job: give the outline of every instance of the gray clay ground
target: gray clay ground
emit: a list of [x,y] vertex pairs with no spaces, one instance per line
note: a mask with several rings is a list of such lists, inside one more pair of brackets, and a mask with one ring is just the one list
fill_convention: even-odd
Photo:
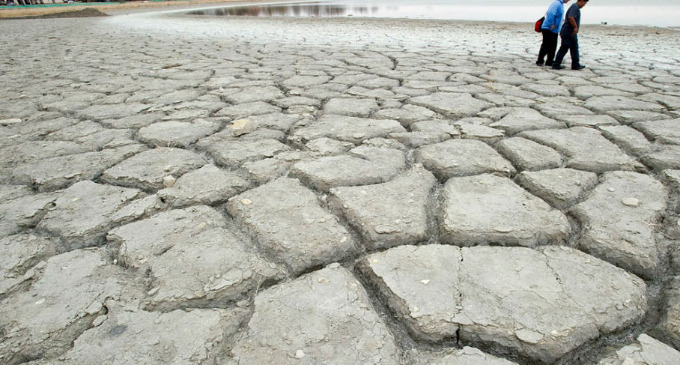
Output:
[[680,56],[680,33],[668,29],[584,26],[580,40],[586,71],[555,71],[533,65],[540,40],[528,24],[399,20],[212,18],[173,12],[135,12],[98,18],[7,20],[0,23],[0,38],[0,292],[0,363],[5,364],[589,364],[680,364]]

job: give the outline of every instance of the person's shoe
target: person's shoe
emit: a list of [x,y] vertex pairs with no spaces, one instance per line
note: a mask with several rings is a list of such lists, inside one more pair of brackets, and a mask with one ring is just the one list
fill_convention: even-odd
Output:
[[546,60],[545,66],[550,67],[554,66],[553,65],[553,62],[547,61]]
[[572,66],[572,68],[570,69],[575,70],[581,70],[587,67],[583,65],[578,64],[580,65]]
[[541,67],[545,64],[544,63],[540,61],[536,61],[536,65],[540,67]]
[[563,69],[566,67],[562,65],[554,65],[553,64],[552,69],[559,70]]

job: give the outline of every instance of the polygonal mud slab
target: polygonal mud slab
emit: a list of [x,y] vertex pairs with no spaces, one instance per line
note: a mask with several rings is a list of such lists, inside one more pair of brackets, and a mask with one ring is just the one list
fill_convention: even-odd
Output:
[[257,184],[262,184],[280,177],[286,175],[292,166],[298,162],[310,156],[306,153],[292,150],[294,151],[284,152],[277,155],[272,158],[256,161],[244,163],[242,167],[249,175],[249,178],[253,179]]
[[650,176],[628,172],[611,172],[604,174],[602,183],[596,187],[586,200],[572,208],[570,212],[580,221],[584,229],[577,246],[591,254],[644,277],[653,278],[664,258],[655,238],[655,227],[666,208],[667,192],[661,183]]
[[198,119],[191,122],[172,121],[155,123],[140,129],[138,133],[138,139],[142,142],[151,144],[155,146],[176,147],[185,147],[198,141],[199,139],[217,132],[222,127],[218,124],[202,119]]
[[[517,96],[511,95],[506,95],[495,92],[499,90],[492,89],[492,93],[481,92],[476,96],[482,100],[487,101],[501,107],[527,108],[535,104],[537,102],[535,100]],[[483,91],[489,91],[488,89]]]
[[549,84],[541,84],[528,82],[527,84],[521,85],[522,88],[540,95],[548,97],[554,97],[563,96],[567,97],[571,95],[570,91],[567,87],[559,85]]
[[63,117],[59,114],[49,117],[45,120],[39,116],[37,120],[32,120],[32,118],[25,118],[21,123],[11,124],[9,126],[0,128],[3,133],[3,137],[7,137],[0,140],[0,145],[14,145],[25,138],[30,139],[41,138],[48,134],[76,124],[80,121],[74,118]]
[[3,328],[0,344],[0,361],[4,364],[15,364],[43,357],[51,357],[66,351],[77,337],[91,326],[96,317],[105,313],[105,302],[109,300],[118,300],[125,292],[130,297],[138,297],[142,294],[133,277],[124,272],[122,268],[106,263],[103,254],[97,250],[75,250],[52,258],[47,261],[38,279],[28,291],[15,294],[5,299],[0,307],[0,328]]
[[328,100],[324,106],[324,112],[327,114],[341,115],[355,117],[368,117],[380,109],[378,103],[373,99],[369,99],[365,98],[361,99],[351,98],[333,98]]
[[322,157],[311,161],[302,161],[295,164],[290,172],[291,176],[296,177],[323,191],[328,191],[331,187],[364,185],[381,183],[389,180],[406,167],[406,158],[403,152],[396,149],[376,147],[361,146],[351,150],[348,155]]
[[396,121],[392,120],[384,120],[357,118],[348,116],[327,115],[322,117],[317,121],[310,125],[296,130],[291,137],[291,139],[300,143],[306,143],[314,139],[325,137],[355,143],[359,143],[365,140],[377,137],[385,137],[392,133],[406,132],[403,126]]
[[100,151],[54,157],[31,162],[18,166],[12,170],[12,183],[30,185],[42,192],[65,188],[76,182],[84,180],[91,180],[102,174],[105,170],[127,158],[147,149],[142,145],[137,144],[113,149],[107,149]]
[[199,169],[188,173],[179,178],[171,187],[158,191],[158,195],[172,206],[177,207],[200,204],[209,205],[225,202],[229,198],[243,191],[249,187],[250,183],[232,172],[221,169],[211,164],[208,164]]
[[406,146],[413,148],[421,147],[421,146],[438,143],[451,139],[451,137],[449,134],[440,132],[405,132],[401,133],[393,133],[389,135],[390,138],[398,141]]
[[663,315],[659,323],[659,328],[675,347],[680,346],[680,276],[676,276],[670,280],[665,289],[665,300],[661,306]]
[[285,97],[281,99],[275,100],[274,99],[273,104],[279,107],[286,109],[294,108],[299,107],[311,107],[316,108],[322,105],[320,100],[299,96],[291,96],[289,97]]
[[474,116],[478,113],[485,109],[492,107],[494,105],[487,102],[476,99],[468,94],[440,92],[436,92],[429,95],[410,98],[409,103],[419,106],[425,107],[435,112],[454,118],[461,118]]
[[164,114],[160,113],[146,113],[144,114],[139,114],[133,115],[126,117],[113,119],[109,119],[101,120],[99,123],[109,128],[125,129],[126,128],[141,128],[161,120]]
[[517,167],[521,170],[528,170],[532,171],[560,167],[563,163],[561,154],[551,148],[521,137],[514,137],[502,140],[497,145],[498,151],[513,163]]
[[653,121],[636,123],[632,126],[646,135],[649,139],[660,143],[678,145],[680,144],[680,119],[674,119],[672,120],[667,120]]
[[680,352],[673,348],[645,334],[641,334],[634,343],[623,347],[614,353],[601,360],[597,365],[646,365],[650,364],[659,365],[669,365],[680,364]]
[[518,177],[518,183],[533,194],[545,200],[558,209],[565,209],[574,204],[587,191],[593,188],[598,182],[598,178],[595,173],[565,168],[532,172],[522,172]]
[[554,129],[563,128],[567,127],[564,123],[545,117],[536,110],[528,108],[515,108],[511,111],[500,120],[491,124],[490,127],[496,128],[504,130],[507,134],[511,135],[525,131],[540,129]]
[[[275,140],[280,142],[284,140],[285,134],[281,131],[273,129],[261,128],[257,128],[253,131],[248,131],[236,137],[233,125],[227,125],[222,131],[201,139],[196,143],[196,147],[202,150],[206,150],[215,145],[224,145],[230,142],[250,142],[262,140]],[[252,123],[254,125],[258,125],[254,118],[240,119],[239,121],[246,121],[247,125],[246,127]]]
[[331,78],[328,76],[315,76],[297,75],[285,80],[281,83],[287,88],[302,87],[308,87],[327,83]]
[[20,164],[54,157],[80,153],[91,152],[87,147],[74,142],[66,141],[29,141],[22,143],[8,146],[0,149],[0,166],[12,167]]
[[99,123],[88,120],[86,120],[53,131],[45,135],[44,138],[48,140],[70,140],[77,141],[85,137],[98,134],[106,131],[113,132],[120,137],[131,132],[129,129],[118,129],[110,130],[103,126]]
[[95,121],[109,119],[118,119],[128,117],[139,114],[151,107],[151,105],[136,103],[127,103],[123,104],[99,105],[93,105],[84,109],[79,111],[78,114],[88,119],[95,120]]
[[637,130],[627,126],[602,126],[598,128],[606,138],[613,142],[623,150],[631,155],[638,156],[648,153],[652,150],[653,146],[651,142],[640,132]]
[[474,175],[486,173],[497,173],[509,176],[515,173],[514,167],[506,160],[502,157],[492,148],[483,142],[474,140],[450,140],[444,142],[432,145],[424,146],[416,150],[415,156],[416,160],[421,163],[428,169],[432,171],[440,180],[445,180],[453,177]]
[[199,168],[207,163],[203,158],[195,153],[186,150],[174,148],[159,147],[154,149],[143,152],[128,159],[106,170],[101,177],[103,181],[111,184],[149,190],[156,190],[164,188],[164,178],[169,177],[177,178],[188,172]]
[[676,110],[680,109],[680,98],[676,92],[674,96],[669,93],[651,93],[649,94],[643,95],[639,97],[640,99],[652,102],[656,102],[661,104],[665,106],[670,110]]
[[224,303],[235,299],[260,286],[264,281],[279,279],[282,273],[277,266],[260,258],[252,248],[228,230],[223,216],[212,208],[204,206],[199,206],[160,213],[150,218],[123,226],[110,231],[107,239],[119,248],[118,257],[126,266],[135,268],[149,274],[152,279],[155,293],[149,300],[147,308],[166,311],[188,306],[199,307]]
[[[365,99],[396,99],[397,97],[395,93],[389,90],[381,89],[374,89],[366,88],[358,86],[353,86],[347,90],[347,94]],[[393,106],[391,105],[385,105],[388,106]],[[363,109],[367,111],[369,110]]]
[[80,364],[143,365],[160,364],[187,364],[202,363],[206,361],[215,361],[222,356],[224,340],[237,331],[238,327],[244,319],[244,310],[229,311],[218,309],[194,309],[186,311],[178,310],[166,313],[138,311],[132,312],[116,308],[106,315],[102,324],[87,331],[76,340],[72,349],[58,359],[66,363]]
[[401,123],[405,128],[416,122],[428,120],[435,117],[436,113],[429,109],[414,105],[407,104],[400,108],[390,109],[382,109],[374,114],[374,118],[395,120]]
[[607,113],[616,119],[620,122],[625,124],[629,124],[637,122],[641,122],[658,120],[671,119],[668,115],[660,113],[655,112],[632,110],[615,110]]
[[281,131],[286,132],[296,123],[302,119],[301,115],[290,114],[276,113],[267,114],[254,116],[249,117],[248,119],[253,122],[259,124],[261,128],[267,128]]
[[215,116],[220,117],[228,117],[234,119],[246,118],[251,116],[267,114],[280,112],[281,108],[276,107],[268,103],[259,101],[260,102],[245,103],[227,107],[224,108],[215,113]]
[[447,243],[462,246],[497,244],[504,245],[534,246],[545,244],[561,244],[567,241],[570,231],[570,225],[566,217],[559,211],[552,208],[544,201],[532,195],[517,185],[511,179],[488,174],[469,177],[452,178],[445,184],[443,192],[443,213],[440,223],[441,241]]
[[358,264],[359,269],[378,290],[391,309],[403,320],[412,334],[420,339],[432,341],[458,337],[466,344],[491,344],[516,350],[521,354],[546,363],[551,363],[587,342],[627,326],[641,319],[647,310],[645,282],[640,279],[607,263],[571,248],[551,246],[535,250],[527,248],[487,247],[459,248],[454,246],[431,245],[427,246],[402,246],[368,256]]
[[134,200],[144,196],[139,190],[98,184],[88,181],[83,181],[73,185],[67,189],[53,193],[56,199],[38,224],[38,228],[60,236],[64,239],[66,248],[77,248],[96,245],[100,244],[106,232],[116,224],[128,217],[119,215],[129,204],[134,204]]
[[[106,129],[97,123],[91,122],[83,122],[73,126],[59,130],[46,136],[45,140],[70,140],[88,148],[91,152],[107,148],[114,148],[138,143],[133,138],[133,131],[128,129]],[[90,126],[94,123],[95,127]]]
[[417,165],[413,169],[389,182],[383,184],[355,187],[331,188],[331,201],[337,209],[341,210],[352,226],[360,232],[371,249],[377,249],[391,247],[398,245],[418,243],[427,239],[427,211],[428,199],[436,181],[435,177],[421,166]]
[[559,100],[552,99],[547,103],[540,103],[535,105],[535,109],[536,109],[542,114],[546,116],[551,118],[555,118],[566,115],[593,115],[594,113],[588,109],[575,105],[565,99]]
[[500,140],[505,136],[505,132],[501,130],[485,126],[486,125],[480,125],[469,123],[457,123],[458,127],[459,127],[462,138],[467,139],[474,139],[484,141],[489,143],[493,143]]
[[297,179],[281,178],[230,199],[227,204],[228,213],[242,223],[256,239],[260,247],[277,260],[286,264],[293,272],[297,273],[347,257],[356,251],[354,241],[349,233],[338,221],[337,217],[322,208],[315,194],[303,186]]
[[409,353],[412,365],[518,365],[514,362],[493,356],[482,351],[476,348],[466,346],[461,349],[453,349],[441,352],[425,352]]
[[591,97],[596,96],[628,96],[626,97],[634,96],[633,94],[620,90],[600,86],[590,85],[584,85],[582,86],[578,86],[574,88],[574,96],[581,99],[585,100]]
[[566,155],[567,159],[567,167],[600,173],[605,171],[618,170],[634,171],[642,166],[639,163],[622,151],[615,145],[602,136],[599,132],[593,129],[584,127],[575,127],[570,129],[560,130],[545,130],[524,132],[520,136],[548,146]]
[[241,90],[233,94],[226,96],[225,100],[234,104],[249,103],[251,102],[262,101],[266,102],[281,98],[285,96],[279,88],[272,86],[262,86],[260,87],[249,87]]
[[400,352],[393,336],[375,311],[364,289],[351,273],[337,264],[333,264],[326,268],[301,277],[293,281],[260,292],[255,299],[254,312],[247,327],[231,352],[235,362],[241,365],[258,365],[268,363],[274,358],[278,364],[286,365],[309,364],[333,364],[337,365],[352,364],[399,364]]
[[353,143],[340,141],[324,137],[322,138],[314,139],[306,144],[305,148],[310,151],[315,155],[322,156],[344,154],[356,146]]
[[523,85],[531,83],[531,80],[520,75],[515,71],[507,69],[498,69],[492,68],[487,75],[480,75],[480,78],[486,79],[498,85],[511,85],[516,86]]
[[448,134],[452,137],[457,137],[461,134],[457,127],[453,125],[449,124],[449,122],[445,120],[429,120],[425,121],[414,122],[411,126],[411,130],[414,132],[435,132]]
[[321,100],[345,96],[348,88],[346,85],[331,83],[324,85],[318,85],[307,88],[303,90],[297,90],[295,89],[288,93],[294,95],[300,95],[304,97],[313,98]]
[[244,162],[261,160],[272,157],[281,152],[288,151],[292,148],[274,139],[244,140],[229,140],[212,144],[207,147],[207,151],[215,160],[217,164],[230,167],[240,167]]
[[596,127],[601,126],[610,126],[619,125],[618,121],[610,116],[606,115],[566,115],[555,118],[566,123],[569,127],[586,126]]
[[0,201],[0,237],[7,236],[21,231],[22,230],[35,227],[49,209],[53,207],[54,201],[58,198],[53,194],[39,194],[35,195],[29,195],[6,201]]
[[660,145],[657,150],[642,157],[641,159],[644,164],[657,171],[660,171],[668,169],[680,169],[680,146],[674,145]]
[[57,244],[51,240],[31,234],[21,234],[13,235],[0,239],[0,300],[8,294],[15,290],[21,285],[34,278],[37,273],[33,268],[41,261],[56,254],[57,252]]
[[623,96],[594,96],[587,100],[584,106],[597,112],[604,112],[628,110],[635,111],[647,111],[658,112],[666,110],[662,105],[654,102],[648,102]]

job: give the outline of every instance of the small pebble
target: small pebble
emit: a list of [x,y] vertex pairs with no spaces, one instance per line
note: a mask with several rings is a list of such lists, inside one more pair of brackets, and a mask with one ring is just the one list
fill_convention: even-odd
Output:
[[249,199],[242,199],[241,202],[243,205],[251,205],[252,203],[253,202]]
[[502,233],[509,233],[513,231],[513,229],[509,227],[505,227],[501,226],[502,227],[496,227],[493,229],[497,232]]
[[638,199],[634,198],[627,198],[622,200],[622,203],[627,206],[632,207],[637,207],[640,205],[640,201]]
[[170,176],[165,176],[163,179],[163,185],[167,188],[169,188],[173,186],[176,181],[176,180],[173,176],[169,175]]
[[100,315],[92,323],[94,327],[97,327],[104,323],[104,322],[107,318],[107,316],[105,315]]

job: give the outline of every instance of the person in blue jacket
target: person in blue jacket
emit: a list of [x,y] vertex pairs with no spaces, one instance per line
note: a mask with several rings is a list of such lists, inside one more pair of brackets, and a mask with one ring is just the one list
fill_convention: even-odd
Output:
[[588,2],[590,0],[578,0],[576,4],[574,4],[568,9],[564,23],[564,24],[560,33],[561,41],[561,45],[552,66],[553,69],[564,69],[565,67],[561,65],[564,57],[569,50],[571,58],[571,70],[581,70],[586,67],[580,63],[578,36],[581,16],[581,10]]
[[548,66],[552,66],[558,42],[558,35],[561,29],[562,21],[564,14],[564,4],[568,3],[571,0],[553,0],[547,11],[544,21],[541,28],[541,32],[543,37],[543,41],[540,48],[536,65],[541,66],[545,65]]

